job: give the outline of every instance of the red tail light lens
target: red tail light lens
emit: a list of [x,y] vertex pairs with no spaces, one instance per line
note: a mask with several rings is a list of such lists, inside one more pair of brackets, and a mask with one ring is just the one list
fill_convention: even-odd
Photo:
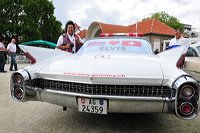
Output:
[[23,53],[31,60],[31,64],[37,63],[36,62],[36,60],[28,53]]
[[182,55],[179,59],[176,65],[178,69],[179,67],[181,69],[183,66],[184,61],[185,57],[185,55]]
[[180,105],[180,110],[182,114],[187,115],[191,114],[193,111],[193,107],[191,103],[182,103],[181,107]]
[[14,92],[14,96],[18,99],[21,99],[23,96],[23,89],[19,88],[15,88]]

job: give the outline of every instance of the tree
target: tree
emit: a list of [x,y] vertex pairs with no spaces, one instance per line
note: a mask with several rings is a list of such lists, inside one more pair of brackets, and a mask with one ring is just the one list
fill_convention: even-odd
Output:
[[3,11],[0,11],[0,34],[8,38],[10,38],[14,37],[18,40],[19,39],[23,41],[25,41],[40,40],[40,39],[53,42],[57,42],[56,41],[62,30],[61,27],[61,22],[57,21],[55,17],[53,15],[54,11],[54,7],[52,3],[48,0],[1,0],[0,3],[0,7]]
[[24,0],[24,10],[26,14],[27,23],[24,25],[29,25],[29,27],[33,27],[41,32],[40,36],[37,36],[44,40],[47,40],[55,43],[58,37],[61,33],[61,22],[55,20],[57,19],[53,16],[54,11],[54,7],[52,4],[52,2],[50,2],[47,0]]
[[184,29],[183,24],[180,23],[178,19],[172,16],[171,16],[167,13],[163,11],[160,11],[162,12],[158,12],[153,14],[152,15],[151,17],[143,18],[142,21],[152,18],[155,18],[169,26],[174,29],[179,29],[183,31]]
[[1,7],[0,16],[0,23],[1,35],[5,36],[7,38],[11,38],[13,37],[18,38],[20,33],[22,32],[20,27],[21,19],[19,13],[22,12],[22,0],[14,0],[16,1],[10,0],[1,0],[0,3],[0,9]]

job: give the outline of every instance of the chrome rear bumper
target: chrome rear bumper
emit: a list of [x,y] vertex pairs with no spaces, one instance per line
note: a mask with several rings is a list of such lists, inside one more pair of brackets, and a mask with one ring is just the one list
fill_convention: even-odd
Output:
[[77,99],[78,97],[82,98],[99,99],[103,99],[108,101],[108,112],[123,113],[168,113],[170,112],[172,108],[172,104],[175,100],[165,98],[147,97],[143,97],[113,96],[93,95],[82,94],[67,92],[58,91],[45,89],[45,90],[38,88],[30,89],[32,88],[26,88],[26,94],[24,97],[23,101],[41,101],[58,105],[65,107],[74,108],[78,108],[78,104]]

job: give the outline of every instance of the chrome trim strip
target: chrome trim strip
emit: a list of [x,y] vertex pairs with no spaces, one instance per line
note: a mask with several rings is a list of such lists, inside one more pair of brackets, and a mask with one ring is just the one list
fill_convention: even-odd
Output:
[[[60,94],[72,96],[81,97],[94,98],[98,98],[111,99],[115,99],[130,100],[141,100],[148,101],[161,100],[165,101],[166,100],[166,98],[158,97],[147,97],[131,96],[117,96],[101,95],[94,95],[84,94],[78,93],[68,92],[58,91],[47,89],[44,90],[40,89],[38,89],[42,92],[47,92]],[[167,100],[171,101],[170,100],[170,99],[167,99]]]
[[186,69],[184,69],[184,71],[198,73],[196,74],[200,74],[200,72],[198,71]]

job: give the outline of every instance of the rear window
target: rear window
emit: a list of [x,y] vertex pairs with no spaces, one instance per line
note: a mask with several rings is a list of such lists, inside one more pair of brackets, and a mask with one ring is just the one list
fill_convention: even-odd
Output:
[[147,40],[143,39],[131,38],[106,38],[104,39],[94,39],[86,41],[79,51],[77,52],[80,53],[91,53],[95,52],[104,53],[128,53],[145,54],[152,54],[152,49],[150,44]]

